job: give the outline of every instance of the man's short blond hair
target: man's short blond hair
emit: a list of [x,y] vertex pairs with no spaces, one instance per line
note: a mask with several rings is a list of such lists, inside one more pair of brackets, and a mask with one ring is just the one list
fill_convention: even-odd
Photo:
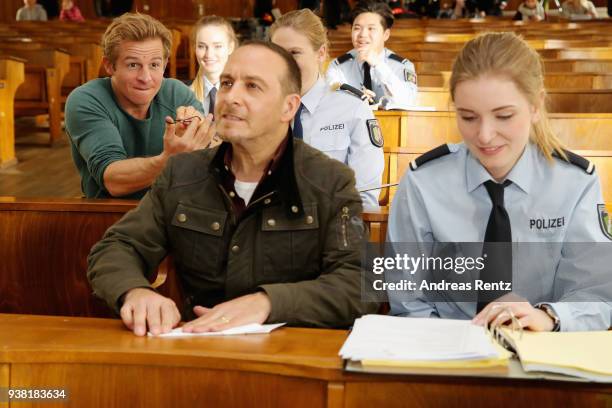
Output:
[[126,13],[121,16],[114,19],[112,23],[108,26],[102,38],[102,45],[104,57],[114,64],[118,56],[118,49],[122,41],[143,41],[158,38],[162,40],[164,61],[168,61],[172,44],[172,34],[161,22],[148,15],[137,13]]

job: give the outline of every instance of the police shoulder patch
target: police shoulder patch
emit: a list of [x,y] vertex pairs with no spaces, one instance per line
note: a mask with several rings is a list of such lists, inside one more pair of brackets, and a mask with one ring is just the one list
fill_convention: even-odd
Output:
[[416,85],[417,83],[417,77],[416,73],[406,68],[404,70],[404,78],[406,82],[410,82]]
[[384,139],[377,119],[368,119],[366,122],[368,130],[370,140],[373,145],[377,147],[383,147],[384,143]]
[[415,172],[419,167],[428,162],[433,160],[444,156],[451,153],[451,152],[447,144],[443,144],[427,152],[420,156],[410,163],[410,169]]
[[612,240],[612,219],[605,205],[606,204],[597,204],[598,217],[601,229],[603,233],[608,239]]
[[[568,160],[567,161],[572,164],[584,170],[588,174],[593,174],[595,170],[595,165],[585,158],[568,150],[564,150]],[[565,160],[555,152],[553,156],[561,160]]]
[[350,60],[354,58],[353,57],[350,53],[346,53],[338,57],[337,58],[337,63],[340,64],[341,64]]

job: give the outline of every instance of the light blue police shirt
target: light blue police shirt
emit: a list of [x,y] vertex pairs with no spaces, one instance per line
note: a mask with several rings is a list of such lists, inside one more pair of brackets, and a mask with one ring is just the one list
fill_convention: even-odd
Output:
[[[384,156],[383,149],[374,145],[370,138],[367,120],[375,120],[372,112],[366,102],[351,94],[344,91],[333,91],[323,78],[319,78],[313,86],[302,98],[303,108],[301,114],[304,142],[320,150],[329,156],[346,164],[354,171],[356,180],[356,188],[360,191],[381,186],[384,167]],[[378,206],[379,189],[360,193],[364,206]]]
[[[210,98],[210,91],[215,88],[219,89],[219,84],[213,84],[208,80],[206,76],[203,76],[204,98],[200,101],[204,109],[204,116],[208,115],[208,113],[215,113],[213,112],[209,112]],[[195,92],[193,88],[193,84],[189,87]]]
[[[414,106],[417,100],[417,78],[414,66],[408,59],[399,58],[390,50],[385,48],[379,57],[379,62],[370,70],[372,82],[377,102],[384,96],[389,103]],[[363,86],[364,78],[363,63],[357,59],[357,51],[353,49],[347,53],[351,58],[338,57],[329,64],[326,76],[328,84],[345,83],[361,90]]]
[[[600,225],[598,208],[603,202],[599,178],[596,173],[590,174],[578,166],[556,158],[550,164],[534,144],[529,143],[522,155],[507,177],[512,183],[504,190],[504,203],[510,219],[513,242],[557,242],[555,252],[539,254],[541,265],[520,265],[522,261],[513,259],[513,291],[536,305],[547,302],[559,316],[561,331],[604,330],[611,326],[612,313],[612,256],[612,244]],[[419,242],[423,243],[446,242],[483,242],[492,204],[483,182],[493,178],[463,144],[449,145],[451,153],[425,163],[414,170],[409,170],[404,174],[390,210],[387,242]],[[476,310],[475,302],[426,302],[416,291],[409,295],[389,292],[391,313],[396,315],[466,319],[473,318]],[[521,283],[516,275],[531,267],[535,276]],[[602,243],[594,245],[572,246],[572,243]]]

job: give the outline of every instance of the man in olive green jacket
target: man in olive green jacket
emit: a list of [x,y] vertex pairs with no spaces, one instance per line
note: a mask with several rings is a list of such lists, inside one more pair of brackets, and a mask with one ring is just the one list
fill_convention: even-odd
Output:
[[215,110],[217,132],[225,142],[220,147],[179,155],[173,158],[137,208],[108,230],[104,238],[93,248],[89,258],[88,277],[95,292],[120,313],[125,325],[139,335],[144,335],[147,327],[155,334],[167,332],[178,324],[181,317],[174,302],[152,290],[145,276],[154,270],[168,252],[172,252],[188,308],[198,317],[182,327],[187,332],[221,330],[249,323],[286,322],[292,325],[327,327],[348,327],[359,315],[376,311],[377,305],[361,300],[361,258],[365,233],[361,217],[361,203],[351,169],[290,136],[289,125],[300,104],[299,92],[301,88],[299,69],[290,54],[275,45],[255,42],[243,45],[232,54],[222,75]]

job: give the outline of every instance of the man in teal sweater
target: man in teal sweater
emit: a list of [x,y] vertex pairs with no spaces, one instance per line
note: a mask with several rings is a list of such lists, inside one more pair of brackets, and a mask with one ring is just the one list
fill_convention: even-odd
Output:
[[146,15],[128,13],[114,20],[107,29],[103,37],[104,67],[111,77],[92,80],[72,92],[67,101],[65,110],[66,130],[71,141],[73,158],[81,177],[81,187],[87,198],[141,198],[164,167],[169,157],[179,153],[204,148],[211,143],[214,133],[211,117],[203,117],[203,108],[189,89],[178,80],[162,78],[171,48],[171,34],[160,22]]

